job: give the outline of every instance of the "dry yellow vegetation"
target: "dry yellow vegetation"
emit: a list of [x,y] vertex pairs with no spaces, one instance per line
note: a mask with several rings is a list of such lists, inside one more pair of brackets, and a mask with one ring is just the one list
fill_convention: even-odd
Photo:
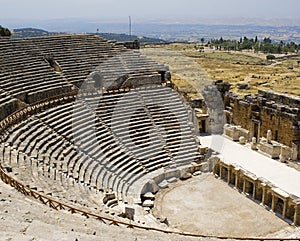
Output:
[[[275,61],[271,62],[266,60],[266,55],[249,52],[221,51],[205,48],[204,52],[200,52],[195,48],[195,44],[185,44],[178,43],[174,44],[156,46],[155,48],[147,47],[141,50],[143,53],[159,61],[169,65],[171,70],[175,69],[175,84],[183,88],[190,89],[189,83],[195,73],[187,73],[188,69],[183,68],[183,73],[179,73],[178,61],[171,57],[175,52],[185,57],[190,58],[193,62],[198,64],[199,68],[207,74],[207,79],[213,80],[220,80],[227,81],[232,84],[231,91],[235,92],[241,95],[256,93],[258,89],[270,89],[276,91],[300,96],[300,55],[296,56],[281,56],[277,55]],[[156,52],[164,50],[164,56],[155,56]],[[248,87],[245,89],[239,89],[240,83]],[[199,79],[199,85],[203,84],[203,80]],[[195,86],[196,81],[194,78],[192,86]],[[173,54],[168,56],[168,52]]]

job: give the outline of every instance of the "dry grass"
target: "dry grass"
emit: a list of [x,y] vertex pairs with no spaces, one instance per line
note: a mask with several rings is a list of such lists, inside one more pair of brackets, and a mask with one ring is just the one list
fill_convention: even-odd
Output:
[[[159,48],[171,52],[175,52],[189,58],[194,62],[198,64],[200,70],[204,70],[208,75],[206,79],[229,81],[232,85],[232,91],[242,95],[253,93],[257,93],[257,89],[269,89],[280,92],[292,94],[300,96],[300,66],[297,61],[300,61],[300,56],[276,60],[277,64],[267,62],[264,54],[256,54],[252,52],[236,52],[214,51],[207,48],[206,47],[205,52],[199,52],[194,48],[195,44],[172,44],[164,46],[163,45],[158,48],[147,48],[141,51],[150,57],[154,57]],[[177,70],[176,84],[180,85],[182,88],[185,83],[189,89],[187,82],[189,82],[193,73],[189,73],[179,74]],[[172,72],[172,69],[176,64],[170,56],[165,55],[155,59],[161,62],[162,59],[166,60],[165,63],[169,65]],[[238,88],[238,83],[248,83],[248,88],[242,90]],[[182,83],[178,80],[181,79]],[[289,68],[293,66],[293,69]]]
[[[300,95],[300,69],[296,62],[298,61],[285,60],[276,65],[271,65],[264,60],[259,58],[251,57],[238,53],[202,53],[197,56],[197,61],[208,73],[213,80],[221,79],[229,82],[233,84],[233,91],[242,94],[255,93],[259,88],[264,89],[271,89],[276,91],[289,93],[291,94]],[[250,89],[243,90],[239,90],[236,85],[240,82],[244,82],[248,83]],[[293,70],[288,68],[291,63],[295,64]]]

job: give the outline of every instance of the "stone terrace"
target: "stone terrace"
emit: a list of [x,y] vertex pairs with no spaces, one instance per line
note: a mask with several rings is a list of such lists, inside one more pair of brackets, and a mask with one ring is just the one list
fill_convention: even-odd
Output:
[[[143,57],[138,52],[126,49],[123,45],[105,40],[99,37],[91,35],[66,35],[62,36],[58,36],[39,38],[16,39],[0,38],[0,109],[1,117],[10,114],[22,106],[39,101],[61,94],[77,90],[90,74],[95,71],[96,67],[102,64],[100,71],[108,74],[114,78],[108,79],[104,73],[104,81],[111,81],[105,86],[117,86],[114,88],[119,88],[120,83],[116,79],[126,76],[125,80],[144,76],[144,79],[153,77],[159,82],[164,79],[164,74],[167,70],[167,68]],[[103,87],[104,85],[100,83],[95,83],[95,86]],[[9,107],[2,104],[9,103]],[[133,81],[129,81],[131,86]],[[10,102],[6,101],[9,97]]]
[[116,207],[118,203],[141,203],[141,195],[148,191],[157,192],[156,188],[144,190],[147,183],[156,182],[153,186],[157,186],[163,181],[180,177],[180,170],[200,158],[192,125],[189,121],[189,110],[175,91],[167,87],[159,86],[135,89],[128,92],[112,92],[101,95],[93,94],[79,95],[75,101],[67,102],[34,115],[6,130],[3,135],[1,151],[2,166],[23,184],[67,203],[112,214],[121,214],[120,208],[108,209]]

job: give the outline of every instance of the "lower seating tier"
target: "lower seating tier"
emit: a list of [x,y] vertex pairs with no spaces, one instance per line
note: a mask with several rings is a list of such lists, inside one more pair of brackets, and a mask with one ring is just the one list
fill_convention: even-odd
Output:
[[[168,167],[177,168],[188,165],[199,158],[197,144],[189,125],[188,113],[178,94],[170,88],[159,86],[146,89],[138,89],[122,93],[79,96],[74,102],[62,104],[34,115],[8,129],[3,135],[4,142],[1,148],[1,157],[2,166],[12,168],[13,172],[20,180],[52,194],[59,192],[60,184],[56,185],[58,179],[64,179],[66,183],[75,183],[79,187],[83,186],[97,192],[117,192],[121,197],[141,195],[136,190],[142,190],[142,185],[158,171]],[[167,101],[163,98],[172,99],[172,108],[168,108]],[[51,179],[55,185],[51,186]]]

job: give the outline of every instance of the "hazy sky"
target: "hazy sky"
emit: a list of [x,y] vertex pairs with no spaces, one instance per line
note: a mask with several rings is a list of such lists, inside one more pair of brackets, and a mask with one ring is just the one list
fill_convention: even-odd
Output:
[[65,18],[108,19],[109,20],[127,18],[129,15],[136,20],[161,19],[177,19],[216,18],[232,18],[237,17],[254,18],[300,18],[300,0],[46,0],[0,0],[1,12],[0,19],[42,19]]

